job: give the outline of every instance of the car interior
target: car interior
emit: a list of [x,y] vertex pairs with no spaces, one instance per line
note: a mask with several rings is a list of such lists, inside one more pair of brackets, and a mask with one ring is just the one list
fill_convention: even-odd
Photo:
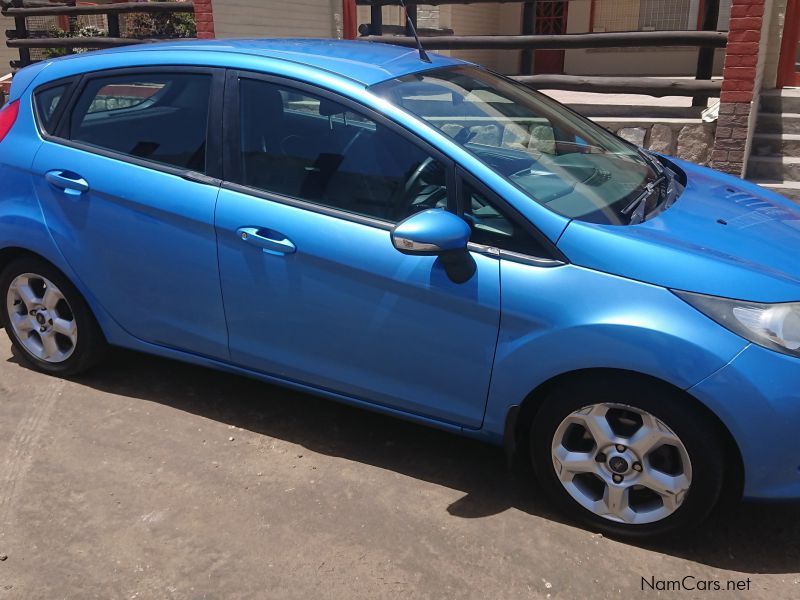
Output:
[[100,78],[89,82],[73,111],[70,126],[70,139],[141,158],[200,172],[205,171],[206,129],[211,79],[207,74],[174,74],[167,77],[152,77],[143,82],[140,78],[130,77]]
[[241,88],[242,156],[243,183],[267,191],[320,203],[337,209],[391,221],[398,221],[420,210],[447,204],[446,175],[441,165],[422,150],[388,127],[351,112],[344,106],[332,101],[299,94],[262,82],[243,80]]

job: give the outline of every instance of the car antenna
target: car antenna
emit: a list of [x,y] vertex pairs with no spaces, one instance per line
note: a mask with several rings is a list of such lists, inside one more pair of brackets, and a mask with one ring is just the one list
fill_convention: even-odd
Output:
[[404,10],[406,14],[406,18],[408,26],[412,33],[416,41],[417,46],[419,53],[419,57],[421,61],[428,63],[432,62],[425,50],[421,42],[412,19],[408,12],[407,8],[405,4],[404,0],[400,0],[400,3]]

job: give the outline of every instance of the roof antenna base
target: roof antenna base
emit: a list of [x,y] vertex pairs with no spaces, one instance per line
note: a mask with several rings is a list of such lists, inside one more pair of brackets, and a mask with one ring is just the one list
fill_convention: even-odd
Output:
[[408,26],[411,31],[414,38],[415,38],[420,60],[426,63],[432,63],[421,42],[415,26],[409,14],[404,0],[400,0],[400,3],[406,14],[406,18]]

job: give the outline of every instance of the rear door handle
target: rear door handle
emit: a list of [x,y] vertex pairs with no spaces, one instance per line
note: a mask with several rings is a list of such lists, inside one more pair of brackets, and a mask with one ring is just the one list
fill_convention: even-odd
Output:
[[53,186],[64,191],[67,195],[79,196],[90,189],[87,181],[78,175],[68,171],[58,170],[50,171],[45,174],[45,180]]
[[264,228],[250,227],[242,227],[237,230],[237,234],[241,240],[261,248],[267,253],[280,255],[287,254],[291,254],[296,252],[296,246],[284,235],[276,231]]

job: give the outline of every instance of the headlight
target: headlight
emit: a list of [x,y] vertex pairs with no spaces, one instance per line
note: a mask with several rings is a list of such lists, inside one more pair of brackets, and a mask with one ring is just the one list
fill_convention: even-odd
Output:
[[701,312],[733,332],[758,345],[789,355],[800,357],[800,302],[771,304],[742,301],[686,292],[672,291],[678,296]]

